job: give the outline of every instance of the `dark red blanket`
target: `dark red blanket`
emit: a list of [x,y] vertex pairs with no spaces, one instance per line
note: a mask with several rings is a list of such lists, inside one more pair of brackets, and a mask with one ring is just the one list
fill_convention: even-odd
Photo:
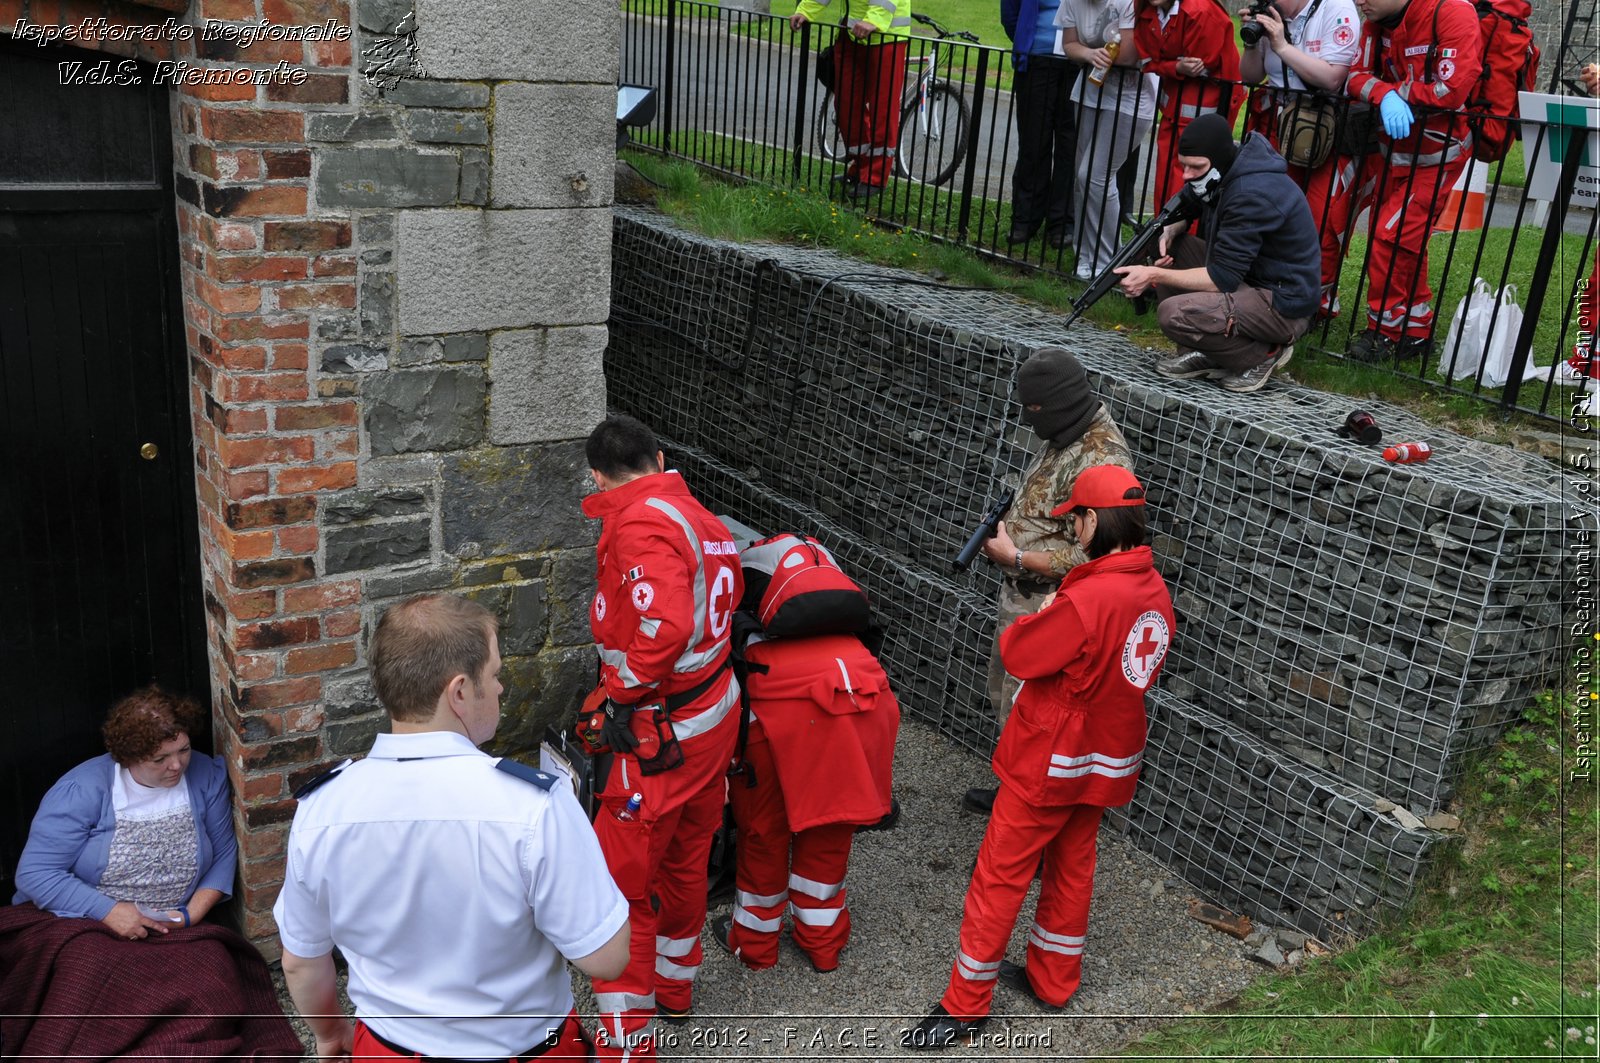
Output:
[[238,934],[206,923],[138,941],[124,941],[98,920],[59,918],[26,904],[0,907],[0,1052],[7,1056],[85,1060],[154,1057],[177,1060],[254,1059],[301,1059],[304,1050],[281,1009],[268,968],[258,952]]

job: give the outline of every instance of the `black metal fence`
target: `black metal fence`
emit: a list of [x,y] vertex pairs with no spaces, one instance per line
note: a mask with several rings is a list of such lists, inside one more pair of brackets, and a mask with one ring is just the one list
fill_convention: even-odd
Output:
[[[1064,232],[1059,218],[1022,218],[1017,210],[1018,110],[1010,50],[971,43],[929,25],[908,41],[898,120],[882,180],[857,187],[846,180],[846,133],[863,138],[859,127],[841,130],[833,92],[817,79],[819,52],[836,42],[838,27],[806,24],[794,31],[786,20],[688,0],[626,0],[620,81],[658,89],[654,123],[633,133],[635,144],[737,178],[848,196],[875,220],[1069,279],[1094,266],[1094,231],[1110,225],[1119,241],[1159,207],[1156,196],[1173,188],[1160,172],[1175,132],[1164,112],[1238,108],[1253,128],[1276,94],[1279,112],[1299,95],[1288,90],[1216,85],[1205,98],[1191,95],[1141,106],[1109,81],[1099,109],[1072,104],[1078,138],[1118,157],[1084,157],[1065,180],[1098,190],[1115,185],[1121,216],[1074,218],[1077,241]],[[1341,159],[1337,181],[1350,184],[1355,211],[1323,204],[1318,223],[1328,234],[1343,230],[1324,276],[1326,310],[1302,342],[1341,358],[1369,324],[1367,307],[1431,305],[1435,315],[1415,343],[1379,348],[1376,367],[1429,386],[1562,423],[1597,414],[1591,277],[1596,261],[1596,212],[1569,206],[1580,176],[1595,165],[1584,157],[1585,137],[1531,115],[1532,139],[1514,146],[1503,164],[1468,160],[1464,192],[1440,191],[1451,198],[1428,241],[1426,272],[1414,265],[1408,278],[1373,255],[1371,194],[1408,175],[1376,154]],[[1471,320],[1453,328],[1478,280],[1486,318],[1475,331],[1511,353],[1510,359],[1480,358]],[[1562,169],[1552,204],[1539,204],[1526,193],[1535,158]],[[1439,125],[1452,115],[1418,111],[1419,123]],[[1375,279],[1384,299],[1369,300]]]

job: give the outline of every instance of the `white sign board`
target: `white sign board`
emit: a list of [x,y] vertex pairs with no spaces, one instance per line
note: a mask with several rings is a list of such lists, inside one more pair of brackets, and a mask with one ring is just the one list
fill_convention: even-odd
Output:
[[1587,141],[1578,172],[1571,205],[1594,209],[1600,206],[1600,99],[1577,96],[1519,92],[1519,112],[1522,119],[1522,140],[1528,173],[1528,198],[1546,201],[1555,200],[1568,139],[1574,135],[1585,136]]

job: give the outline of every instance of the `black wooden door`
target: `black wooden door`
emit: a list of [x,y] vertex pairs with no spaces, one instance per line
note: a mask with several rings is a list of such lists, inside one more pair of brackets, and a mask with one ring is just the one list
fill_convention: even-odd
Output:
[[151,680],[208,699],[190,424],[166,90],[151,87],[148,67],[142,85],[61,85],[59,62],[100,63],[105,55],[16,45],[0,37],[0,344],[0,684],[0,904],[9,899],[12,872],[40,796],[66,769],[105,750],[97,730],[114,699]]

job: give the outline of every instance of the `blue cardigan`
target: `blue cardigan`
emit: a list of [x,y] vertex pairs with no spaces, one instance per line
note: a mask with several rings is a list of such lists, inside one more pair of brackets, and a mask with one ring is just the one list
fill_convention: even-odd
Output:
[[[80,764],[61,778],[46,794],[35,817],[15,874],[18,889],[12,903],[32,902],[58,916],[103,919],[117,902],[96,889],[106,869],[115,825],[111,794],[115,763],[109,753]],[[185,776],[197,831],[197,875],[185,894],[185,903],[198,889],[209,888],[231,896],[237,857],[237,842],[232,828],[230,788],[221,757],[193,754]]]

